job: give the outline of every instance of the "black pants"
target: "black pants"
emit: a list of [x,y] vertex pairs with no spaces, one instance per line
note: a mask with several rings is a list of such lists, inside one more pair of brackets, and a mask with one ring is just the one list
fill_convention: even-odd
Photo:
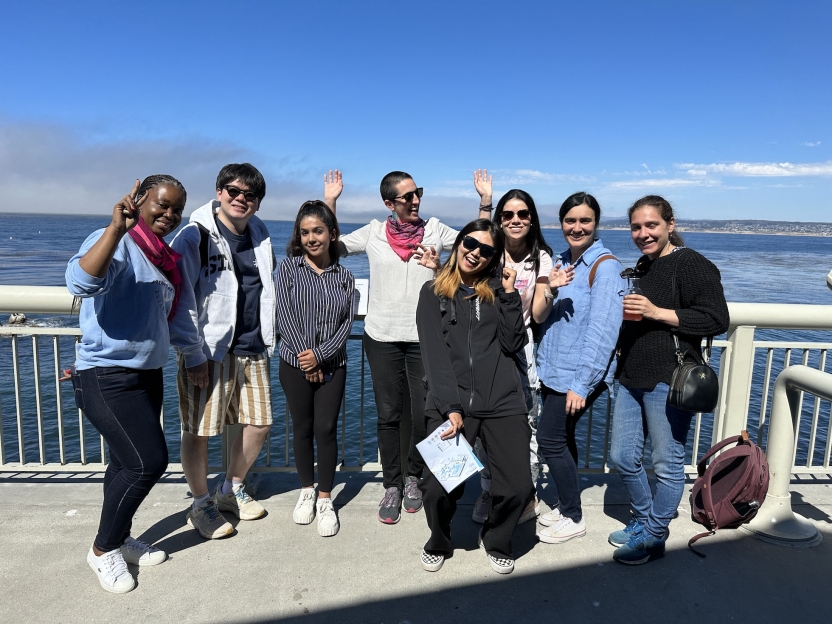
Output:
[[538,452],[548,464],[550,473],[556,485],[560,499],[560,512],[577,523],[582,519],[582,512],[577,467],[577,448],[575,438],[575,432],[578,421],[607,387],[602,382],[587,398],[583,409],[569,416],[566,412],[566,394],[555,391],[541,384],[541,392],[543,405],[537,431]]
[[293,426],[293,443],[295,462],[302,487],[314,486],[314,459],[313,436],[318,452],[318,489],[323,492],[332,492],[337,461],[337,424],[345,386],[346,370],[344,366],[336,368],[331,381],[321,384],[308,382],[301,370],[292,366],[281,359],[279,366],[279,379],[285,395]]
[[99,550],[106,552],[119,548],[130,534],[133,516],[152,488],[166,471],[168,464],[168,452],[160,418],[163,396],[163,384],[162,369],[148,370],[137,370],[120,367],[96,368],[80,371],[83,410],[87,418],[103,437],[109,448],[109,461],[105,474],[103,487],[104,497],[99,527],[94,543]]
[[407,476],[422,476],[424,462],[415,445],[424,440],[426,434],[424,414],[426,391],[421,379],[425,376],[419,342],[382,342],[374,340],[364,333],[364,345],[371,372],[378,416],[377,425],[377,435],[383,474],[384,487],[403,487],[402,462],[400,445],[400,431],[403,408],[403,385],[407,380],[411,402],[411,433],[406,472]]
[[[511,538],[523,511],[534,495],[529,458],[529,448],[531,433],[526,413],[519,415],[494,418],[465,418],[462,432],[471,445],[479,437],[489,459],[492,479],[492,505],[490,514],[483,526],[482,532],[483,544],[490,555],[513,558]],[[426,477],[420,482],[426,518],[432,534],[423,548],[429,553],[447,555],[452,552],[451,531],[451,522],[456,510],[458,500],[463,496],[465,484],[460,485],[449,494],[430,471],[426,470]],[[427,415],[428,435],[440,426],[444,420],[436,411],[428,410]]]

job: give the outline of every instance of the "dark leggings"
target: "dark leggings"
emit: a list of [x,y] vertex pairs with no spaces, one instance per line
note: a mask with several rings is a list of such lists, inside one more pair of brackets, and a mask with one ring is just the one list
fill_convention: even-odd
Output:
[[104,498],[98,532],[93,545],[101,551],[107,552],[119,548],[130,534],[133,516],[152,488],[166,471],[168,464],[168,452],[160,418],[163,396],[162,369],[137,370],[120,367],[98,367],[80,371],[82,403],[86,417],[103,437],[109,448],[109,460],[103,483]]
[[583,415],[606,388],[602,382],[587,398],[583,409],[571,415],[566,414],[566,394],[555,391],[541,384],[541,393],[543,405],[537,431],[538,452],[547,462],[551,476],[556,485],[560,499],[560,512],[577,523],[582,519],[582,512],[577,467],[577,448],[575,438],[575,432],[577,424]]
[[285,395],[293,426],[293,446],[296,466],[302,487],[314,486],[314,459],[313,436],[318,450],[318,489],[323,492],[332,492],[334,479],[337,462],[337,425],[340,408],[345,386],[346,372],[345,366],[336,368],[331,381],[321,384],[308,382],[300,369],[292,366],[281,359],[279,367],[279,379]]

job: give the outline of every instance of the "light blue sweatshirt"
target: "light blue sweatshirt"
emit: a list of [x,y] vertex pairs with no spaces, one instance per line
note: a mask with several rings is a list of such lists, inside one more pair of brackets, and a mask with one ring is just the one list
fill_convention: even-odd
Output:
[[559,289],[548,318],[541,326],[537,358],[538,374],[542,383],[553,391],[565,393],[570,389],[584,400],[601,382],[612,383],[615,370],[615,350],[623,315],[623,298],[627,285],[626,279],[619,277],[623,267],[618,260],[606,260],[598,265],[592,289],[589,285],[589,274],[595,261],[603,255],[612,254],[599,239],[577,259],[572,259],[569,249],[553,260],[556,265],[559,258],[565,266],[575,262],[574,277],[570,284]]
[[65,276],[67,287],[72,295],[83,298],[80,313],[80,327],[83,333],[82,338],[76,349],[76,368],[82,370],[98,367],[122,367],[144,370],[160,368],[167,362],[170,342],[167,317],[172,304],[174,289],[163,273],[152,264],[128,234],[121,239],[105,276],[100,278],[89,275],[79,265],[79,260],[103,234],[103,229],[94,232],[87,238],[76,255],[70,259]]

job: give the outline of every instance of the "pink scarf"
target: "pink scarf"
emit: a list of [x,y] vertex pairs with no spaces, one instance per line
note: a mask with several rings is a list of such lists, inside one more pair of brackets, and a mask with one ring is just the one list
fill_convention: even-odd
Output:
[[174,288],[174,296],[168,320],[172,319],[180,298],[181,290],[181,276],[176,263],[182,256],[171,248],[165,241],[153,233],[141,217],[139,217],[135,226],[129,230],[129,234],[151,263],[161,270]]
[[388,242],[396,254],[406,263],[413,255],[418,245],[422,242],[424,235],[425,221],[421,219],[415,222],[399,222],[392,215],[388,217],[386,225],[386,234]]

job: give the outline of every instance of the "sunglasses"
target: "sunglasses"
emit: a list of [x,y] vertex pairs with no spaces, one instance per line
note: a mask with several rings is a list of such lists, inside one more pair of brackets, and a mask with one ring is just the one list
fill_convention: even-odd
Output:
[[480,256],[485,259],[489,259],[495,255],[496,250],[493,246],[485,244],[470,236],[465,236],[462,241],[462,247],[468,251],[472,251],[479,249]]
[[420,199],[423,195],[423,187],[419,187],[413,191],[410,191],[400,196],[394,197],[389,200],[394,201],[398,199],[403,199],[407,203],[412,202],[414,195]]
[[259,197],[256,193],[252,191],[244,191],[234,186],[226,185],[224,188],[230,197],[233,199],[237,198],[240,194],[243,194],[245,201],[250,203],[255,201]]
[[530,219],[530,211],[527,209],[521,209],[516,212],[508,210],[503,210],[501,213],[501,220],[504,222],[508,222],[512,220],[516,214],[520,220],[526,220]]

